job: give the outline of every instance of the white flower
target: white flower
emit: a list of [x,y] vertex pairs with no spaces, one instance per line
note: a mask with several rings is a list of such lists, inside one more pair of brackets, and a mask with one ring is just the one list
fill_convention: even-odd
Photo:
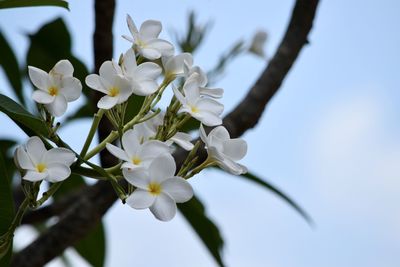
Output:
[[[134,126],[134,129],[138,136],[141,142],[146,141],[153,137],[157,134],[158,127],[163,124],[164,114],[161,112],[149,120],[141,123]],[[183,132],[177,132],[175,135],[165,142],[169,146],[175,143],[187,151],[191,150],[195,146],[191,142],[192,138],[191,135]]]
[[97,107],[103,109],[109,109],[113,107],[117,104],[125,102],[129,97],[132,93],[131,83],[124,77],[121,69],[115,62],[111,61],[105,61],[101,66],[99,70],[99,75],[95,74],[91,74],[86,77],[86,84],[91,88],[106,94],[106,95],[101,98],[97,104]]
[[139,32],[131,17],[127,14],[127,24],[132,37],[124,35],[123,36],[125,39],[133,43],[135,50],[144,57],[151,60],[157,59],[163,56],[172,56],[174,53],[174,48],[172,44],[162,39],[159,39],[158,37],[162,29],[162,24],[158,21],[152,20],[148,20],[144,22],[141,26]]
[[33,182],[44,180],[54,183],[62,181],[69,177],[71,173],[70,166],[76,158],[73,152],[65,148],[54,148],[47,150],[39,137],[35,136],[30,138],[29,139],[26,145],[20,146],[16,149],[15,156],[15,160],[19,168],[26,170],[26,174],[21,178]]
[[165,57],[162,58],[162,64],[164,68],[165,73],[165,77],[172,80],[176,78],[177,77],[184,76],[186,68],[190,68],[192,66],[193,62],[193,58],[191,54],[189,53],[183,53],[175,56]]
[[263,58],[265,58],[264,46],[266,42],[267,38],[267,34],[265,31],[261,30],[259,30],[254,36],[251,43],[249,48],[249,52],[250,52]]
[[228,131],[223,126],[219,126],[210,131],[209,135],[207,136],[204,129],[202,125],[200,127],[200,136],[206,146],[208,154],[210,158],[216,160],[219,166],[223,169],[233,174],[238,175],[242,174],[247,172],[247,168],[244,166],[236,162],[244,157],[247,152],[247,142],[240,138],[231,139]]
[[202,97],[200,94],[199,83],[196,72],[185,81],[185,83],[183,86],[183,90],[184,96],[177,88],[173,88],[174,93],[176,97],[182,105],[179,112],[184,112],[188,113],[193,117],[208,126],[215,126],[221,124],[223,120],[219,117],[223,111],[223,105],[213,99]]
[[221,88],[212,88],[206,87],[207,83],[208,83],[208,79],[205,72],[198,66],[189,67],[191,66],[187,64],[185,64],[184,71],[184,76],[187,78],[191,76],[195,73],[198,74],[195,76],[198,81],[200,95],[207,96],[214,98],[221,98],[223,95],[224,90]]
[[132,129],[125,132],[122,137],[122,143],[123,149],[108,143],[106,147],[111,154],[124,161],[121,167],[123,169],[123,173],[129,172],[134,169],[139,168],[148,168],[148,167],[153,159],[161,154],[169,153],[169,147],[165,143],[155,140],[146,141],[142,143],[136,131]]
[[155,158],[149,167],[148,171],[134,171],[129,173],[125,178],[133,185],[138,188],[125,200],[127,204],[136,209],[144,209],[149,208],[150,210],[156,218],[162,221],[169,221],[175,216],[177,207],[176,208],[176,203],[182,203],[190,200],[193,196],[193,190],[190,184],[183,178],[175,176],[176,166],[173,158],[169,153]]
[[142,96],[146,96],[151,94],[158,90],[158,86],[156,80],[162,72],[162,68],[155,63],[151,62],[147,62],[143,63],[138,66],[136,61],[136,57],[133,49],[129,49],[123,56],[122,66],[122,70],[124,74],[130,81],[132,85],[132,89],[134,94]]
[[57,117],[63,115],[67,108],[67,102],[72,102],[79,98],[82,90],[81,82],[76,78],[72,76],[74,69],[71,63],[67,60],[61,60],[55,65],[49,73],[32,66],[28,66],[30,80],[39,90],[34,91],[32,95],[33,100],[39,103],[44,104],[46,108],[52,115]]

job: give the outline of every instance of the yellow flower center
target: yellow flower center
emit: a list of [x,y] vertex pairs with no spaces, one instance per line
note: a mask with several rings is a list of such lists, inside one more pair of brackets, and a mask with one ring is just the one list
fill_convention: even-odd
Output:
[[51,96],[56,96],[58,93],[58,88],[54,86],[53,86],[49,88],[48,91]]
[[109,96],[113,97],[117,96],[120,92],[119,88],[115,87],[112,87],[109,91]]
[[44,172],[47,168],[47,167],[44,163],[40,163],[36,165],[36,170],[40,173]]
[[193,106],[190,107],[192,112],[195,113],[197,113],[199,111],[197,107]]
[[132,158],[132,163],[136,165],[139,165],[141,163],[141,159],[138,157],[136,156]]
[[161,193],[161,189],[162,189],[160,184],[158,183],[153,182],[148,185],[148,192],[149,190],[150,194],[155,195],[159,195]]

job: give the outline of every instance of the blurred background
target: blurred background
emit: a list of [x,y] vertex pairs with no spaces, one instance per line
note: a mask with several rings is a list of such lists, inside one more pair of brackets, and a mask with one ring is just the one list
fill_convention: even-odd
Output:
[[[205,203],[207,213],[219,227],[224,240],[223,258],[227,266],[331,267],[378,266],[400,266],[400,133],[399,48],[400,2],[393,0],[376,1],[370,0],[338,1],[321,1],[310,37],[310,44],[305,47],[277,94],[270,103],[256,128],[248,131],[244,136],[249,145],[248,153],[242,162],[254,173],[275,185],[292,198],[309,213],[315,222],[315,227],[311,227],[288,205],[274,194],[250,182],[215,170],[205,171],[190,181],[197,195]],[[114,28],[114,59],[129,48],[129,43],[119,36],[128,33],[125,17],[129,13],[138,26],[146,19],[160,20],[164,27],[161,37],[173,41],[174,32],[182,33],[186,30],[188,13],[194,10],[200,23],[212,22],[212,27],[195,56],[195,64],[207,69],[214,67],[220,55],[228,50],[239,39],[249,42],[256,31],[262,29],[268,32],[268,40],[265,48],[267,58],[272,56],[286,28],[295,1],[254,1],[171,0],[154,2],[144,1],[117,1]],[[107,249],[105,266],[218,266],[201,242],[180,214],[168,224],[155,220],[149,210],[139,211],[117,202],[105,216]],[[0,28],[11,44],[23,69],[29,42],[27,35],[36,32],[43,24],[62,16],[72,36],[72,51],[91,71],[93,67],[92,34],[94,28],[93,1],[69,0],[70,12],[63,9],[48,7],[0,10]],[[223,101],[227,113],[240,101],[265,67],[265,60],[250,54],[245,54],[232,61],[215,85],[226,89]],[[75,148],[81,147],[84,141],[80,133],[87,133],[90,126],[90,119],[82,119],[69,124],[59,133]],[[4,115],[0,113],[0,137],[17,139],[24,143],[26,135]],[[22,248],[36,237],[36,231],[29,227],[22,227],[17,233],[15,248]],[[0,92],[15,98],[4,74],[0,69]],[[77,253],[70,249],[67,254],[73,266],[89,266]],[[62,260],[54,260],[49,266],[63,266]]]

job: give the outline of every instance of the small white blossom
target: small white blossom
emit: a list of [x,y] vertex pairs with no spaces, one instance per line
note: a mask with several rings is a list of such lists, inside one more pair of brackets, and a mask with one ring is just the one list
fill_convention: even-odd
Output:
[[95,74],[91,74],[86,77],[86,84],[91,88],[106,94],[106,95],[101,98],[97,104],[97,107],[103,109],[110,109],[116,105],[125,102],[129,97],[132,93],[132,86],[128,79],[124,77],[121,68],[115,62],[111,61],[105,61],[101,66],[99,70],[99,75]]
[[121,167],[123,170],[124,175],[134,169],[139,168],[148,168],[148,167],[153,159],[161,154],[169,153],[169,146],[166,144],[157,140],[146,141],[142,143],[136,131],[131,129],[125,132],[122,137],[122,143],[123,149],[108,143],[106,147],[109,152],[118,158],[124,161]]
[[126,203],[133,208],[138,209],[144,209],[149,208],[150,210],[156,218],[162,221],[169,221],[175,216],[177,207],[176,208],[176,203],[182,203],[190,200],[193,196],[193,190],[190,184],[184,179],[175,175],[176,167],[173,157],[169,154],[165,154],[154,159],[150,165],[147,171],[134,171],[129,173],[125,178],[133,185],[137,188],[126,200]]
[[132,37],[124,35],[123,36],[125,39],[133,43],[133,46],[136,51],[144,57],[151,60],[157,59],[163,56],[172,56],[174,53],[174,48],[172,44],[162,39],[157,38],[162,30],[162,26],[160,22],[155,20],[148,20],[144,22],[141,26],[139,32],[131,17],[127,14],[127,24]]
[[44,180],[54,183],[62,181],[69,177],[71,173],[70,166],[75,160],[75,156],[73,152],[65,148],[54,148],[47,150],[39,137],[35,136],[30,138],[29,139],[26,145],[19,146],[16,150],[15,155],[15,161],[20,169],[26,170],[26,172],[22,179],[33,182]]
[[221,124],[222,120],[220,116],[224,108],[222,104],[213,99],[207,98],[200,95],[199,81],[197,77],[198,74],[194,73],[186,80],[183,86],[183,90],[184,96],[177,88],[173,88],[174,93],[176,97],[182,105],[179,112],[183,112],[187,113],[204,124],[208,126],[215,126]]
[[30,80],[39,90],[34,91],[32,95],[33,100],[40,104],[44,104],[46,108],[52,115],[57,117],[63,115],[67,108],[67,102],[72,102],[79,98],[82,90],[82,86],[79,80],[72,76],[74,69],[71,63],[67,60],[61,60],[55,65],[49,73],[32,66],[28,66]]
[[132,90],[134,94],[142,96],[146,96],[151,94],[158,90],[158,86],[156,80],[160,75],[162,71],[161,67],[155,63],[151,62],[147,62],[143,63],[138,66],[136,61],[136,57],[133,49],[129,49],[124,55],[121,67],[124,75],[129,79],[132,85]]
[[209,157],[215,160],[221,168],[233,174],[238,175],[242,174],[247,172],[247,168],[244,166],[236,162],[244,157],[247,152],[247,142],[240,138],[231,139],[228,130],[223,126],[219,126],[210,131],[208,137],[202,125],[200,127],[200,136],[202,140],[205,144]]

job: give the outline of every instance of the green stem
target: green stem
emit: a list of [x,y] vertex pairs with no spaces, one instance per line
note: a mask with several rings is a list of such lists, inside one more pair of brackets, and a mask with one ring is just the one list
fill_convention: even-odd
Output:
[[215,165],[215,161],[209,158],[207,158],[204,162],[192,170],[189,174],[184,177],[186,179],[188,179],[192,177],[198,173],[202,170],[210,166],[211,166]]
[[42,196],[43,197],[36,201],[36,208],[39,207],[47,200],[59,189],[62,184],[62,182],[58,182],[53,184],[52,184],[48,191],[44,192]]
[[105,110],[104,109],[100,109],[94,116],[94,118],[89,132],[83,147],[81,152],[79,156],[84,157],[87,152],[90,145],[92,141],[97,129],[101,119],[103,115]]

